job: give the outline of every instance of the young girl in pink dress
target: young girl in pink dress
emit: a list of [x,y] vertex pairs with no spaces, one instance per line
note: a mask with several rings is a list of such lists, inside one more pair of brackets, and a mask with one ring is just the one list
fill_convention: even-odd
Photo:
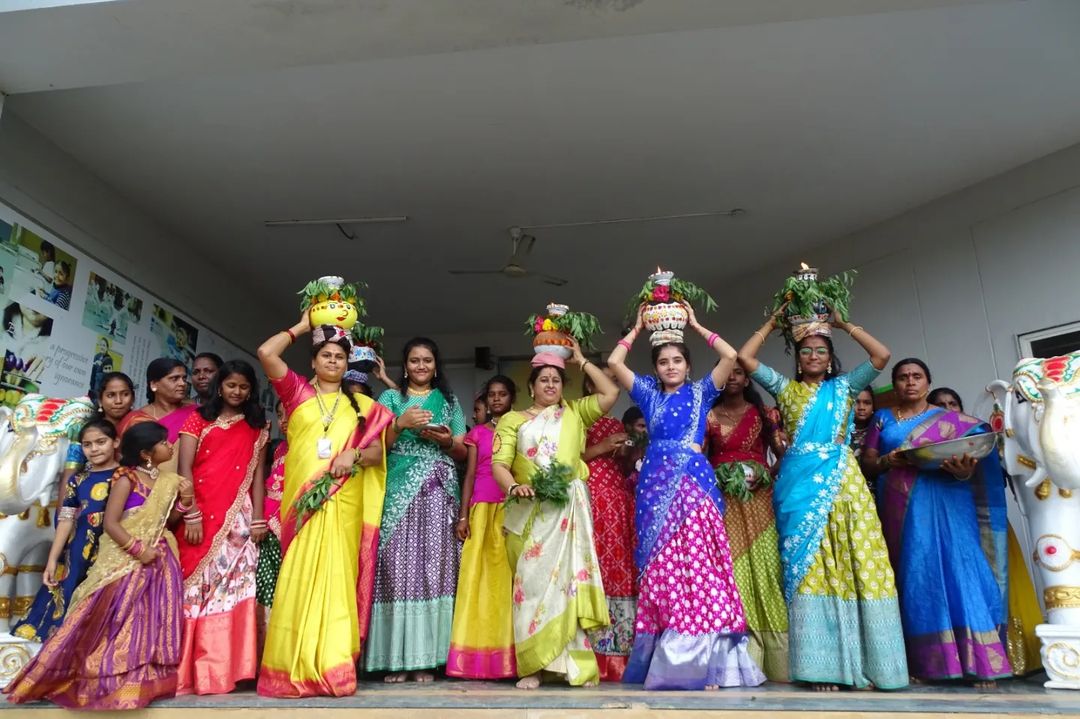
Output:
[[468,450],[467,465],[456,532],[463,545],[451,637],[451,644],[446,673],[450,676],[472,679],[499,679],[516,677],[511,601],[512,572],[507,555],[502,527],[505,495],[492,476],[491,461],[494,428],[500,417],[512,408],[517,390],[512,380],[499,374],[488,381],[481,396],[487,407],[487,417],[466,435],[465,442]]

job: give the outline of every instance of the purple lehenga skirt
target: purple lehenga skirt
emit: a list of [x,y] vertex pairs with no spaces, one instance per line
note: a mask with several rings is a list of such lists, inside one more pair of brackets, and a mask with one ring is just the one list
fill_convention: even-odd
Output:
[[67,708],[95,710],[123,710],[144,707],[156,698],[175,695],[181,648],[182,610],[182,577],[178,561],[165,540],[161,539],[158,544],[164,555],[152,564],[140,565],[86,597],[69,612],[60,628],[5,690],[13,704],[45,699]]

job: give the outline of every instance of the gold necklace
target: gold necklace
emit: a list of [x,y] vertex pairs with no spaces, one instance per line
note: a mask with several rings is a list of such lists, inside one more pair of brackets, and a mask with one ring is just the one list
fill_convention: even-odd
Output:
[[894,415],[898,421],[903,421],[921,414],[927,410],[929,405],[928,404],[917,411],[914,411],[910,414],[906,415],[902,414],[899,406],[893,408]]
[[324,437],[328,430],[334,419],[342,394],[340,387],[337,389],[335,399],[332,407],[328,409],[324,403],[318,385],[315,385],[317,404],[322,415],[324,430]]
[[423,397],[429,395],[433,391],[431,387],[425,390],[416,390],[411,387],[407,387],[407,393],[412,396]]
[[717,407],[720,414],[725,417],[734,424],[737,425],[747,411],[747,405],[744,405],[736,417],[732,415],[721,405]]

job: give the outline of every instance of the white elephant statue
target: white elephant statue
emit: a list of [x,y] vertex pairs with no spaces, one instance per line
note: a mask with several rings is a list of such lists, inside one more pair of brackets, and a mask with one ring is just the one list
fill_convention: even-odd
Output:
[[1046,687],[1080,689],[1080,351],[1061,357],[1021,360],[1014,369],[1011,384],[996,380],[988,388],[1004,408],[1004,464],[1013,484],[1033,552],[1037,580],[1042,588],[1046,622],[1035,629],[1042,642],[1042,659],[1049,678]]
[[40,585],[54,531],[52,518],[56,510],[57,484],[64,467],[70,443],[93,412],[93,406],[88,398],[52,399],[36,394],[27,394],[13,410],[0,408],[0,687],[5,686],[37,650],[40,646],[9,634],[10,624],[26,615]]

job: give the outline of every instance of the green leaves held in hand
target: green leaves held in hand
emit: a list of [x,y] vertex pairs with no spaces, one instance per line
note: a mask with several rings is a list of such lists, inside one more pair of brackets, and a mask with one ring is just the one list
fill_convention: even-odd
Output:
[[[538,468],[532,475],[530,479],[530,485],[534,491],[536,500],[550,502],[558,507],[565,507],[569,501],[568,485],[576,478],[574,471],[571,467],[554,460],[547,468]],[[522,498],[515,496],[510,496],[506,502],[516,501]]]
[[303,525],[309,520],[311,515],[318,511],[329,498],[332,490],[343,481],[335,478],[328,471],[318,479],[294,501],[293,506],[297,514],[296,531],[299,532]]
[[[726,495],[745,502],[752,498],[751,481],[755,488],[768,486],[772,481],[772,477],[767,468],[759,462],[749,460],[723,463],[714,468],[719,489]],[[748,480],[746,470],[748,466],[753,476]]]

